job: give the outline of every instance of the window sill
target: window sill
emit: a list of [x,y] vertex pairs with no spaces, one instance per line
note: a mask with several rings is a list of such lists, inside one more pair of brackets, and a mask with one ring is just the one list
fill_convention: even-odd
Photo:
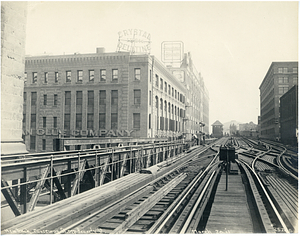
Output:
[[133,104],[133,107],[138,109],[141,108],[141,104]]

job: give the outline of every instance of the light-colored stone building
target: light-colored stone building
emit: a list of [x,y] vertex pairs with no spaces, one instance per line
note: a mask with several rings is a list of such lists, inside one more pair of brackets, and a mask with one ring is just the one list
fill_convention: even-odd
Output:
[[22,139],[22,120],[24,79],[25,64],[25,46],[26,24],[27,6],[26,2],[20,2],[2,1],[1,4],[1,155],[20,154],[27,152]]

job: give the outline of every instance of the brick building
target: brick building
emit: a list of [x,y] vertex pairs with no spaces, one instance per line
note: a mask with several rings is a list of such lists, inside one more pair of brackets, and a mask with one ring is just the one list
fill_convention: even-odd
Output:
[[281,142],[285,144],[293,145],[294,146],[298,146],[298,139],[297,141],[298,131],[298,86],[295,85],[287,92],[282,96],[280,98],[280,126]]
[[149,141],[175,139],[181,137],[185,129],[185,116],[186,92],[185,88],[165,66],[153,56],[147,55],[131,55],[127,52],[105,53],[103,48],[97,48],[97,53],[51,56],[26,57],[26,79],[24,97],[23,124],[23,138],[29,151],[50,151],[59,149],[63,146],[67,149],[79,149],[90,148],[95,144],[104,144],[119,143],[136,140],[143,141]]
[[260,115],[261,119],[260,126],[260,137],[265,138],[276,140],[280,140],[280,122],[279,103],[280,97],[284,94],[291,88],[298,83],[298,62],[272,62],[272,63],[266,75],[259,88],[260,90]]
[[186,112],[186,116],[184,120],[186,129],[185,131],[186,137],[190,139],[196,134],[201,141],[204,135],[209,135],[209,94],[207,89],[205,86],[203,78],[194,65],[192,60],[191,53],[184,53],[182,60],[177,67],[174,64],[168,67],[179,81],[181,82],[185,89],[186,93],[186,101],[185,106]]

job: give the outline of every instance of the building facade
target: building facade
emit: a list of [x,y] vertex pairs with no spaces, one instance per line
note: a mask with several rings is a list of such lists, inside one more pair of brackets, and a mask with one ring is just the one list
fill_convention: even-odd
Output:
[[280,98],[280,126],[281,142],[285,144],[288,144],[294,146],[298,146],[298,138],[297,140],[298,134],[298,86],[293,86],[291,89]]
[[23,125],[23,136],[27,149],[33,152],[60,150],[63,146],[66,150],[92,148],[95,143],[102,144],[120,143],[132,140],[148,141],[177,139],[183,137],[186,127],[184,120],[186,113],[186,89],[179,80],[159,61],[154,56],[146,55],[131,55],[127,52],[105,53],[103,48],[97,48],[97,52],[90,54],[82,54],[51,56],[27,57],[25,61],[25,74],[26,78],[24,94]]
[[204,136],[209,134],[209,94],[207,89],[205,86],[203,78],[194,65],[192,61],[191,53],[184,53],[183,58],[177,67],[173,65],[167,67],[169,68],[177,79],[184,86],[186,93],[186,101],[185,105],[186,115],[184,120],[186,129],[185,134],[188,139],[192,138],[196,134],[201,141]]
[[284,94],[291,88],[298,83],[298,62],[272,62],[272,63],[266,75],[259,88],[260,90],[260,118],[261,116],[260,125],[260,137],[269,139],[278,140],[280,139],[280,122],[279,103],[280,97]]

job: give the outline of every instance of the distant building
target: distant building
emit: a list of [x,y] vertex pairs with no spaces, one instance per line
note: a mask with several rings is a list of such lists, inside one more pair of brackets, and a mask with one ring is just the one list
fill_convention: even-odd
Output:
[[229,134],[230,136],[230,126],[234,126],[233,125],[236,127],[237,131],[240,123],[241,122],[234,120],[233,120],[226,122],[222,123],[223,125],[223,134],[228,136]]
[[291,89],[280,98],[280,124],[281,142],[285,144],[289,144],[293,146],[298,146],[297,134],[298,130],[298,86],[293,86]]
[[275,140],[280,140],[280,124],[279,103],[280,97],[284,94],[291,88],[298,83],[298,62],[272,62],[272,63],[266,75],[259,88],[260,90],[260,118],[261,116],[260,137]]
[[237,131],[237,126],[234,124],[230,124],[230,128],[229,129],[230,135],[236,135]]
[[223,124],[218,120],[216,121],[212,124],[212,133],[213,137],[217,137],[218,138],[223,137]]
[[239,124],[239,134],[242,136],[250,136],[254,137],[254,136],[256,137],[258,133],[258,125],[254,124],[251,120],[251,122],[243,124]]

